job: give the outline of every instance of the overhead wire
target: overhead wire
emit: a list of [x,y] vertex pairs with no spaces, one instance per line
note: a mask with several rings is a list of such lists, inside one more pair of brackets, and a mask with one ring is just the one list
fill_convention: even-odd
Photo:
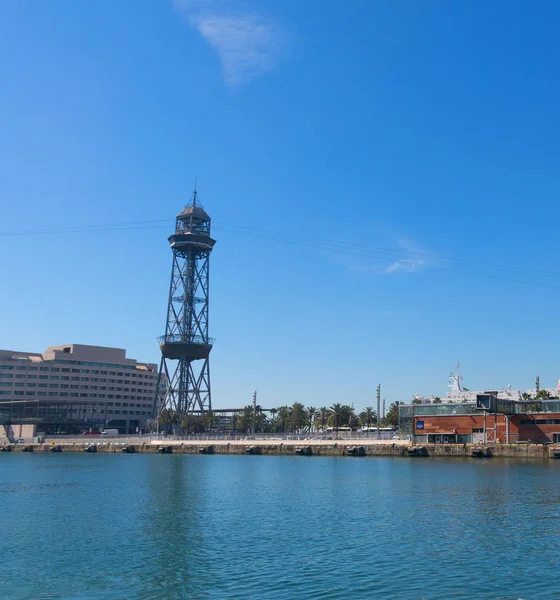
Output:
[[[484,261],[445,256],[414,250],[409,250],[357,243],[320,237],[222,222],[214,220],[213,225],[219,230],[277,242],[304,246],[327,252],[332,252],[369,258],[388,259],[403,263],[415,259],[430,259],[431,262],[417,265],[450,272],[458,272],[503,281],[554,288],[560,287],[560,282],[552,282],[549,278],[560,277],[560,272],[551,271],[515,265],[506,265]],[[170,225],[170,219],[153,219],[140,221],[130,221],[88,226],[68,226],[56,228],[43,228],[0,231],[0,237],[36,235],[57,235],[162,229]],[[531,274],[538,278],[546,276],[548,281],[519,279],[496,274],[495,270],[516,271]],[[451,266],[445,266],[435,261],[445,261],[457,264]]]

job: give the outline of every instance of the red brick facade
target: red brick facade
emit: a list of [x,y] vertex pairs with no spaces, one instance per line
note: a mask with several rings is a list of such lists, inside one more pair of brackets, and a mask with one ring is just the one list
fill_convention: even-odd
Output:
[[[554,442],[554,433],[560,434],[560,414],[540,413],[528,415],[517,415],[509,417],[509,442],[526,441],[536,443]],[[475,414],[471,415],[414,416],[414,434],[468,435],[483,431],[485,426],[483,414]],[[505,415],[501,414],[496,415],[488,414],[486,418],[486,431],[496,429],[497,441],[506,443],[508,437],[506,433],[507,419]],[[418,420],[422,422],[421,428],[416,427]],[[488,434],[492,438],[492,431]],[[552,421],[558,421],[555,425]]]

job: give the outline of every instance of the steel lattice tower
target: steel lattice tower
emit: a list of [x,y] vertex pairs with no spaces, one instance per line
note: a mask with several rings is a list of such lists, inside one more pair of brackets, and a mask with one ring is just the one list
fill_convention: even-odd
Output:
[[180,414],[188,414],[194,410],[211,411],[211,397],[209,357],[214,341],[208,336],[209,292],[209,257],[216,241],[210,237],[211,219],[198,202],[196,187],[191,202],[176,217],[175,233],[168,238],[173,255],[165,334],[159,339],[162,358],[156,396],[157,416],[164,407]]

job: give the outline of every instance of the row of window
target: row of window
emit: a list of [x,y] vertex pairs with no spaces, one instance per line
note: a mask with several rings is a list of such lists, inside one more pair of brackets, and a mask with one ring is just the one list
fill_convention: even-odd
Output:
[[[152,415],[151,411],[135,411],[113,410],[107,410],[107,414],[121,414]],[[84,412],[83,409],[75,408],[71,408],[65,412],[72,413],[80,413]],[[105,410],[96,411],[97,414],[105,414]]]
[[46,383],[42,382],[37,384],[33,382],[15,382],[0,380],[0,385],[5,387],[13,385],[16,387],[26,387],[30,388],[35,387],[44,388],[48,387],[52,388],[73,389],[86,389],[108,391],[121,391],[132,393],[136,393],[136,392],[149,395],[154,393],[153,388],[145,390],[143,389],[130,388],[130,389],[119,387],[110,386],[84,385],[70,384]]
[[521,425],[556,425],[560,424],[560,419],[521,419],[520,422]]
[[[149,398],[138,396],[126,396],[107,394],[109,395],[101,394],[91,394],[70,392],[72,393],[64,392],[48,392],[49,397],[70,397],[112,399],[120,399],[137,400],[147,402]],[[17,390],[13,391],[7,390],[0,390],[0,395],[4,396],[8,396],[12,395],[17,396],[46,396],[47,392],[43,391],[37,391],[37,392],[30,390],[23,391]],[[125,402],[124,405],[128,405]]]
[[60,372],[65,372],[90,374],[97,374],[122,377],[141,378],[153,380],[156,378],[156,374],[129,373],[131,372],[126,373],[115,371],[111,371],[91,369],[64,368],[48,366],[28,366],[18,365],[16,366],[12,365],[0,364],[0,370],[37,371]]
[[38,375],[14,374],[16,375],[0,373],[0,379],[6,379],[13,378],[30,380],[34,379],[47,380],[78,381],[112,383],[127,385],[144,386],[154,387],[154,382],[148,381],[142,381],[132,382],[129,380],[119,380],[93,377],[89,378],[89,377],[42,375]]

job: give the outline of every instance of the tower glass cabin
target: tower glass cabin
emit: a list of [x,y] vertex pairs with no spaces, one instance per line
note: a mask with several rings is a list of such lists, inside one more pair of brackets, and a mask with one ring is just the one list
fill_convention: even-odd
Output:
[[214,341],[208,334],[209,319],[209,257],[216,241],[210,237],[211,219],[199,203],[195,189],[192,200],[176,217],[175,233],[168,238],[173,255],[165,334],[159,339],[162,358],[156,397],[157,417],[164,408],[186,415],[194,410],[206,411],[211,410],[211,395],[209,357]]

